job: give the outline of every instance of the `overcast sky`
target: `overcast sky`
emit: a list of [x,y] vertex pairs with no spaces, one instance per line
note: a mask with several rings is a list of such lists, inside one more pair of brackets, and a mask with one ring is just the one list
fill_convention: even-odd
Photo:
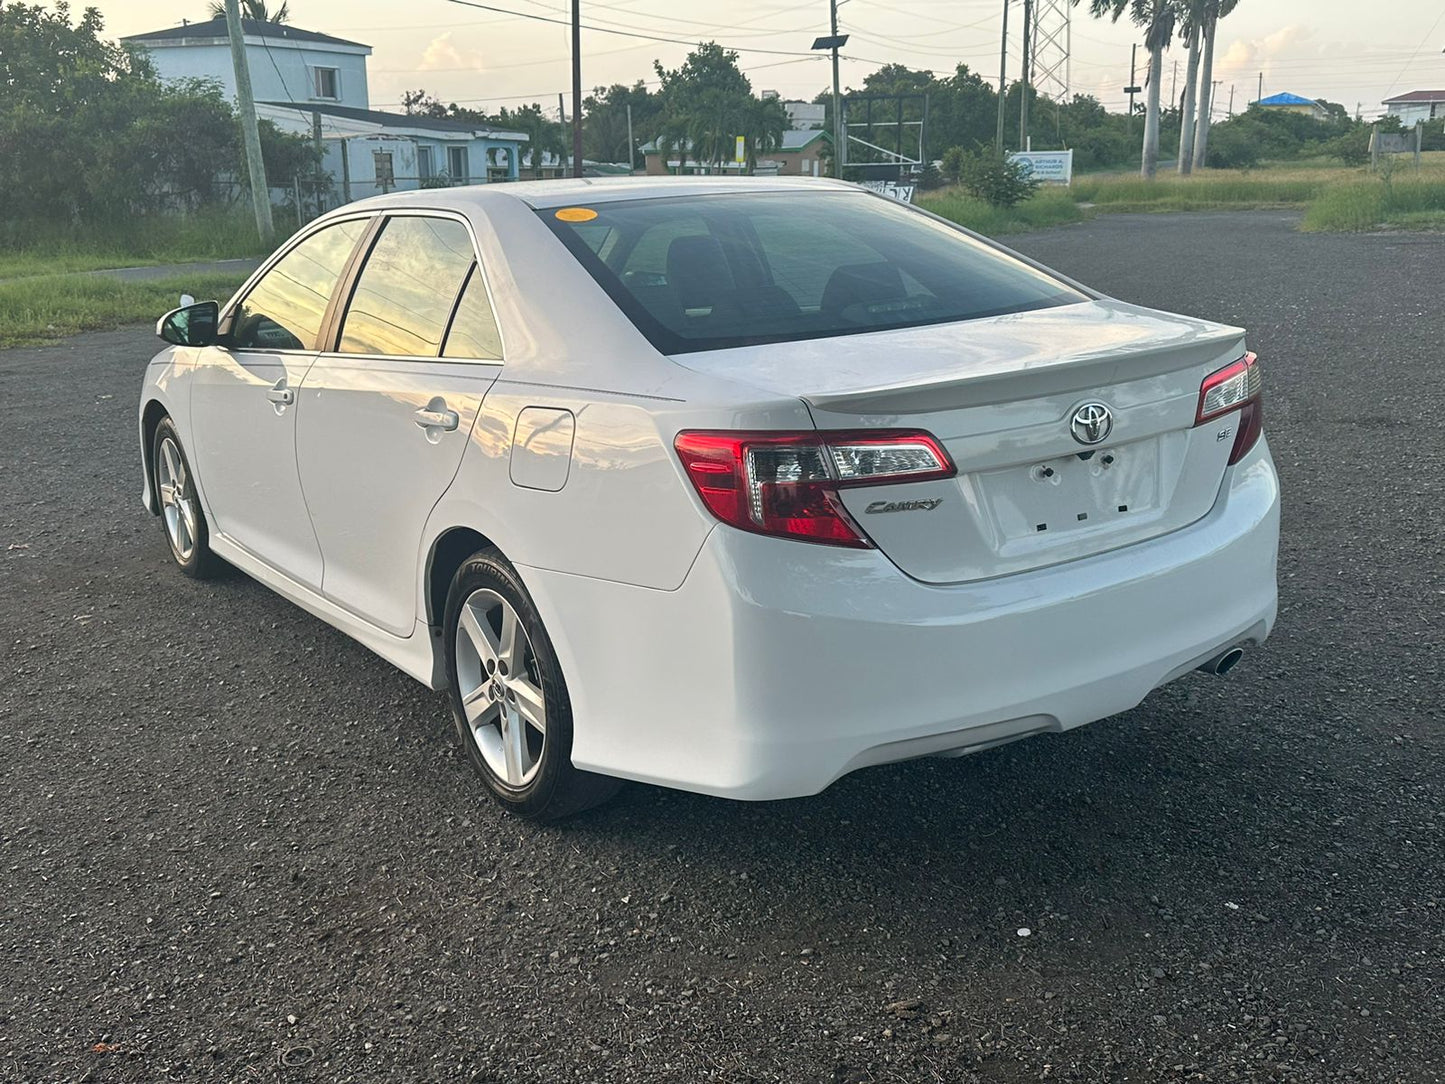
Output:
[[[1236,13],[1222,23],[1216,66],[1221,110],[1227,106],[1232,85],[1236,109],[1254,98],[1262,71],[1266,96],[1281,91],[1335,100],[1372,117],[1386,96],[1416,89],[1445,89],[1445,0],[1381,0],[1367,5],[1345,0],[1242,0]],[[491,109],[537,99],[555,111],[557,93],[570,87],[568,29],[517,15],[469,8],[446,0],[291,0],[291,23],[369,44],[375,49],[369,63],[372,108],[395,108],[404,89],[424,88],[442,98]],[[583,24],[688,41],[713,40],[737,49],[756,90],[775,89],[787,97],[811,98],[830,83],[829,65],[820,57],[781,55],[775,51],[806,53],[815,35],[826,31],[828,0],[582,0]],[[840,29],[852,35],[842,69],[844,85],[857,85],[881,61],[949,72],[960,60],[996,82],[1002,0],[845,0],[840,9]],[[1134,27],[1091,19],[1078,8],[1073,13],[1071,90],[1097,95],[1111,109],[1122,109]],[[654,78],[652,60],[674,67],[687,53],[687,46],[588,29],[583,35],[583,87]],[[116,37],[206,19],[205,0],[97,0],[109,33]],[[478,0],[495,7],[565,20],[568,0]],[[1183,69],[1184,50],[1177,48],[1166,56],[1163,87],[1169,94],[1175,58]],[[1010,28],[1020,27],[1020,3],[1014,0]],[[1017,68],[1017,46],[1009,68]]]

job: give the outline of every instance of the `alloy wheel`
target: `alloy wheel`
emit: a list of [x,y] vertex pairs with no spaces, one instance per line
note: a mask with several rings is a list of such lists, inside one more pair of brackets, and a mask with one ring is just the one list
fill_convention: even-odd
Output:
[[497,592],[484,588],[472,592],[461,606],[456,633],[456,673],[463,710],[474,742],[485,763],[496,778],[510,788],[524,788],[537,774],[546,744],[547,712],[533,646],[514,607]]
[[195,551],[198,532],[198,521],[195,496],[183,457],[177,443],[168,435],[162,441],[158,449],[157,478],[160,502],[168,536],[174,552],[182,563],[188,562]]

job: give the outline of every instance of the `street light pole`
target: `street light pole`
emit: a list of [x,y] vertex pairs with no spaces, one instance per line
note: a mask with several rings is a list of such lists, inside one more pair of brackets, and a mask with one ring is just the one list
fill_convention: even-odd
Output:
[[834,149],[835,177],[841,180],[846,157],[846,133],[841,112],[838,33],[837,0],[830,0],[830,33],[833,39],[831,53],[833,114],[834,118]]
[[829,50],[831,54],[832,68],[833,153],[834,176],[841,179],[846,161],[846,145],[847,135],[842,116],[839,80],[839,49],[847,44],[849,35],[838,33],[837,9],[840,0],[830,0],[830,35],[816,38],[812,46],[813,51]]

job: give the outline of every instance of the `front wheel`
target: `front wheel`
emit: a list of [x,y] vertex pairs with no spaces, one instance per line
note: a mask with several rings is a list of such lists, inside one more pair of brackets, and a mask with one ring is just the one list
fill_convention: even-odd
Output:
[[176,564],[186,575],[199,579],[213,578],[223,570],[225,564],[210,550],[208,528],[191,469],[172,419],[164,416],[156,427],[152,447],[152,480],[168,542]]
[[450,701],[462,750],[495,799],[509,812],[538,821],[555,821],[604,802],[619,790],[620,781],[578,770],[571,764],[572,720],[568,693],[552,645],[530,598],[513,569],[496,549],[487,549],[466,560],[453,578],[447,601],[444,628]]

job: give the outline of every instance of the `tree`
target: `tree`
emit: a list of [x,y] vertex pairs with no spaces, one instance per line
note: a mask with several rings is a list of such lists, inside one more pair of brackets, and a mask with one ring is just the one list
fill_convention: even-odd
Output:
[[[1132,21],[1144,30],[1146,48],[1149,52],[1148,87],[1141,174],[1147,180],[1156,176],[1159,151],[1160,97],[1164,49],[1172,37],[1179,12],[1176,0],[1090,0],[1090,12],[1095,17],[1109,16],[1115,22],[1127,11]],[[1210,0],[1216,3],[1229,0]]]
[[630,86],[621,84],[596,88],[583,102],[584,155],[595,160],[610,162],[628,162],[628,109],[631,108],[634,145],[631,160],[634,169],[638,164],[637,147],[656,135],[658,115],[661,109],[659,95],[651,93],[641,80]]
[[1204,47],[1198,94],[1199,103],[1194,142],[1194,167],[1202,167],[1206,164],[1208,139],[1212,118],[1212,79],[1214,50],[1218,20],[1229,15],[1236,7],[1239,0],[1206,0],[1202,26],[1204,37]]
[[694,49],[679,68],[669,71],[658,62],[653,63],[660,81],[659,146],[667,159],[673,153],[690,150],[693,160],[719,168],[723,162],[732,160],[737,136],[747,139],[749,160],[755,162],[757,154],[775,150],[788,126],[787,114],[779,100],[761,101],[754,96],[750,82],[737,66],[737,54],[709,41]]
[[1188,50],[1188,60],[1186,68],[1186,83],[1181,107],[1179,152],[1177,164],[1178,171],[1182,176],[1192,173],[1195,126],[1196,92],[1198,81],[1203,22],[1206,16],[1207,0],[1181,0],[1182,37]]
[[[280,24],[289,22],[289,0],[283,0],[279,7],[273,12],[268,9],[265,0],[240,0],[240,12],[243,19]],[[226,13],[224,0],[212,0],[208,8],[209,14],[213,19],[224,18]]]

